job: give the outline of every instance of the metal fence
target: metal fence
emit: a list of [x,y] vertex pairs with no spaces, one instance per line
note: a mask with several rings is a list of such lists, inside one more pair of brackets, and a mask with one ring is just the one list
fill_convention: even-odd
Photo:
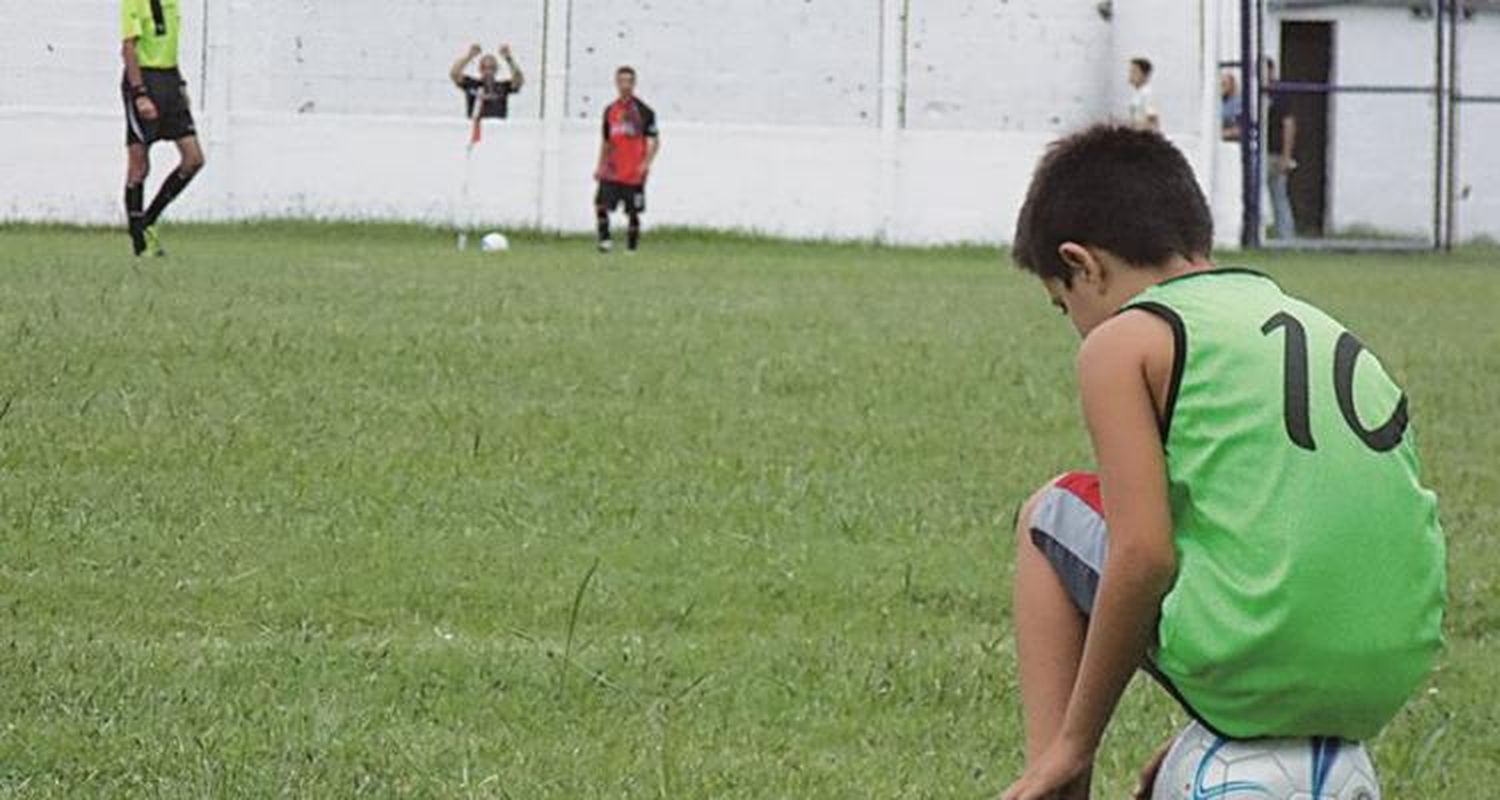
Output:
[[[1240,135],[1243,208],[1241,242],[1246,248],[1271,247],[1366,250],[1417,249],[1451,249],[1460,235],[1456,213],[1466,191],[1460,159],[1464,135],[1482,136],[1483,121],[1473,130],[1466,128],[1466,110],[1483,106],[1493,107],[1492,119],[1500,121],[1500,86],[1492,91],[1463,91],[1460,46],[1464,22],[1479,13],[1500,13],[1500,3],[1493,0],[1364,0],[1360,2],[1311,2],[1295,0],[1240,0],[1239,59],[1222,64],[1238,71],[1242,117]],[[1371,98],[1360,103],[1389,102],[1416,103],[1422,117],[1430,118],[1430,155],[1422,157],[1415,167],[1409,163],[1392,167],[1410,182],[1409,190],[1429,193],[1430,223],[1423,234],[1382,235],[1376,231],[1285,238],[1267,238],[1266,181],[1269,158],[1266,147],[1268,106],[1274,102],[1289,103],[1300,97],[1322,98],[1325,110],[1338,98]],[[1407,11],[1430,31],[1430,73],[1414,82],[1319,80],[1277,80],[1267,76],[1267,23],[1272,14],[1316,12],[1359,6],[1380,6]]]

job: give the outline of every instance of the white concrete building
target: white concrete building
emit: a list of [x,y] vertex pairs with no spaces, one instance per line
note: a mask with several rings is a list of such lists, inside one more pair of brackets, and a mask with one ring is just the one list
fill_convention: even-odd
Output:
[[[1306,201],[1298,211],[1318,218],[1298,223],[1333,234],[1366,231],[1420,238],[1432,236],[1434,181],[1438,168],[1437,103],[1433,95],[1349,92],[1330,95],[1320,112],[1327,121],[1323,138],[1299,147],[1299,159],[1314,171],[1302,177],[1304,194],[1314,192],[1313,182],[1323,183],[1323,202]],[[1432,87],[1438,79],[1436,22],[1432,3],[1403,0],[1272,0],[1266,29],[1266,53],[1280,57],[1283,79],[1325,80],[1348,87]],[[1460,239],[1500,236],[1500,156],[1490,144],[1500,133],[1500,104],[1462,103],[1457,118],[1455,233]],[[1464,0],[1457,29],[1458,86],[1462,94],[1500,96],[1500,3],[1489,0]],[[1295,61],[1300,61],[1304,75],[1288,74]]]
[[[466,134],[461,98],[446,80],[446,67],[470,41],[512,42],[529,78],[506,123],[491,126],[476,159],[475,214],[490,224],[588,230],[598,122],[616,64],[631,63],[641,70],[641,95],[657,109],[664,151],[653,175],[651,224],[738,228],[800,237],[877,238],[900,242],[1005,241],[1036,157],[1058,133],[1124,112],[1126,60],[1140,54],[1156,62],[1156,93],[1166,132],[1189,154],[1213,200],[1222,240],[1235,241],[1240,228],[1237,147],[1218,138],[1216,64],[1238,58],[1237,3],[1230,0],[531,0],[318,0],[184,0],[184,66],[209,158],[209,167],[173,215],[204,219],[302,216],[451,222],[468,214],[457,206]],[[22,25],[16,0],[0,0],[0,125],[0,219],[117,223],[123,161],[116,0],[54,0]],[[1332,101],[1325,217],[1329,230],[1361,226],[1419,234],[1431,223],[1423,159],[1431,159],[1430,99],[1339,98]],[[1290,3],[1277,19],[1333,22],[1335,80],[1418,82],[1431,39],[1407,7]],[[1500,236],[1500,160],[1484,142],[1500,134],[1500,106],[1474,106],[1463,112],[1460,234]],[[1463,24],[1465,92],[1500,94],[1500,13],[1486,6]],[[173,156],[157,150],[158,178]]]

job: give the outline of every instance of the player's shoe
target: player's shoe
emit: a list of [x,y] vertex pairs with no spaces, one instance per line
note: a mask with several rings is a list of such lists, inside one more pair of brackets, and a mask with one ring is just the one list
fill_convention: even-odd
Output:
[[133,222],[129,224],[128,231],[131,239],[133,255],[139,257],[145,253],[148,247],[148,243],[145,235],[144,228]]
[[603,253],[610,253],[613,249],[613,242],[609,239],[603,239],[598,241],[597,246],[598,252]]
[[144,227],[142,234],[142,238],[144,242],[144,252],[148,252],[152,255],[158,257],[162,257],[166,256],[166,252],[161,243],[160,238],[155,225]]

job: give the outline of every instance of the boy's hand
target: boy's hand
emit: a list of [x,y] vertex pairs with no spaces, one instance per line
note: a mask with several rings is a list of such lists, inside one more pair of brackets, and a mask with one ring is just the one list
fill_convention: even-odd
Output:
[[1132,795],[1132,800],[1150,800],[1151,795],[1160,769],[1171,747],[1175,740],[1175,736],[1166,741],[1148,760],[1141,770],[1137,785]]
[[477,57],[482,53],[482,46],[476,43],[471,45],[468,51],[468,58],[472,60]]
[[1071,745],[1060,738],[1027,768],[1021,777],[1002,793],[999,800],[1050,800],[1055,797],[1072,796],[1067,793],[1080,780],[1087,780],[1092,759],[1092,753]]
[[158,117],[158,110],[151,98],[145,95],[139,95],[134,100],[134,104],[138,114],[141,119],[148,122],[155,121]]

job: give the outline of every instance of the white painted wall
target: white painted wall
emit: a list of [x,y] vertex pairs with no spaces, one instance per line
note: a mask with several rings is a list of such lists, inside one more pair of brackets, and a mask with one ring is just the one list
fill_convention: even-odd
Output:
[[569,119],[597,120],[604,104],[614,98],[610,77],[617,66],[628,63],[639,67],[647,84],[641,91],[664,120],[743,125],[872,128],[878,124],[881,4],[876,0],[597,0],[572,0],[572,39],[567,102]]
[[[1233,152],[1210,136],[1215,49],[1232,31],[1212,0],[1185,14],[1181,0],[1115,0],[1115,20],[1102,19],[1091,0],[702,0],[185,0],[184,64],[209,157],[208,169],[172,213],[198,219],[292,216],[375,218],[588,230],[598,119],[616,64],[639,66],[642,95],[661,115],[664,148],[651,191],[650,223],[750,229],[783,235],[927,242],[1007,240],[1034,161],[1057,134],[1123,111],[1125,56],[1143,54],[1158,63],[1157,92],[1168,133],[1189,153],[1214,201],[1222,241],[1238,237],[1238,175]],[[0,2],[0,218],[118,223],[122,159],[115,0],[49,0],[47,15],[37,19],[23,0]],[[444,78],[449,63],[470,40],[491,47],[502,38],[513,43],[529,79],[508,123],[493,124],[474,158],[474,204],[458,208],[466,131],[461,99]],[[1479,218],[1496,187],[1479,181],[1464,219],[1470,233],[1500,228]],[[168,146],[157,148],[158,177],[174,161]]]
[[[1500,147],[1495,146],[1500,139],[1500,102],[1483,104],[1460,104],[1457,124],[1460,141],[1456,162],[1460,177],[1455,186],[1457,200],[1454,211],[1457,235],[1464,240],[1481,236],[1500,240]],[[1458,41],[1460,71],[1458,85],[1462,93],[1500,99],[1500,15],[1482,15],[1459,26]]]
[[1115,64],[1108,45],[1115,31],[1090,2],[993,2],[918,0],[912,3],[906,54],[906,122],[910,129],[1046,133],[1082,126],[1111,112],[1112,86],[1123,83],[1124,65]]

